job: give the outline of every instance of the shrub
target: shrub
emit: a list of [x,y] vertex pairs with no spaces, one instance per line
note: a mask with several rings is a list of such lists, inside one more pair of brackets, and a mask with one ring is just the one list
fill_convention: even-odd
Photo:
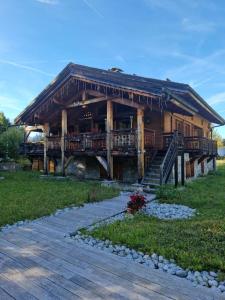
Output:
[[2,157],[4,159],[18,159],[19,157],[19,147],[20,145],[23,141],[24,132],[22,128],[10,127],[9,129],[0,134],[0,157]]

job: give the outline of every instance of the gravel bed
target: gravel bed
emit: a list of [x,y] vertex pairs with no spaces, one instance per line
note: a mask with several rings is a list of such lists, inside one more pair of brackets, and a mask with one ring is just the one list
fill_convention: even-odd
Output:
[[176,264],[175,260],[171,259],[165,259],[164,257],[154,253],[150,255],[129,248],[123,245],[115,245],[109,240],[101,240],[88,235],[83,235],[79,231],[69,237],[79,243],[88,245],[107,252],[121,257],[127,260],[131,260],[137,263],[141,264],[147,268],[151,268],[158,269],[167,273],[178,277],[183,278],[192,282],[194,286],[201,285],[213,289],[218,292],[225,294],[225,281],[219,281],[218,277],[218,273],[213,271],[207,272],[209,271],[192,271],[188,269],[184,269]]
[[171,204],[161,204],[156,201],[152,201],[146,205],[146,208],[144,209],[144,213],[148,214],[148,215],[157,217],[157,218],[166,220],[179,219],[187,219],[192,217],[196,214],[196,210],[183,205]]

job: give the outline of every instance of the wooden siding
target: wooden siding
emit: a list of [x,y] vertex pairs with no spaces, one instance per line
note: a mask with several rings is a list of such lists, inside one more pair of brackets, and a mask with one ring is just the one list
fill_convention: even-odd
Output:
[[[172,132],[177,129],[176,123],[180,121],[181,122],[183,123],[183,126],[188,125],[190,126],[190,136],[197,136],[196,132],[195,127],[198,128],[202,129],[203,133],[203,137],[211,138],[210,137],[210,131],[209,126],[210,128],[210,123],[205,119],[200,116],[196,115],[192,117],[180,115],[181,114],[172,114],[168,112],[164,112],[164,132],[169,133],[167,132]],[[172,116],[172,121],[171,119]]]

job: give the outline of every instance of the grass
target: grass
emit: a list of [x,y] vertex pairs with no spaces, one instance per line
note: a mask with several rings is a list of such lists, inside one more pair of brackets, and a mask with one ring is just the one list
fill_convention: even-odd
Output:
[[218,170],[213,174],[201,178],[188,184],[185,189],[180,190],[169,187],[169,192],[160,193],[162,197],[158,200],[161,202],[183,204],[197,209],[198,213],[194,218],[187,220],[165,221],[139,214],[132,219],[128,218],[123,221],[118,221],[110,225],[98,228],[93,231],[93,236],[103,239],[109,239],[116,244],[123,244],[140,251],[151,254],[155,252],[169,259],[175,259],[178,264],[183,267],[195,270],[220,270],[223,278],[225,274],[225,160],[219,163]]
[[82,181],[65,180],[61,181],[40,179],[40,174],[33,172],[24,172],[2,172],[0,176],[4,176],[5,180],[0,180],[0,227],[6,224],[12,224],[18,221],[26,219],[33,219],[50,214],[58,209],[74,205],[79,206],[87,202],[99,201],[105,199],[114,197],[118,195],[118,190],[113,188],[103,187],[98,182],[90,181]]

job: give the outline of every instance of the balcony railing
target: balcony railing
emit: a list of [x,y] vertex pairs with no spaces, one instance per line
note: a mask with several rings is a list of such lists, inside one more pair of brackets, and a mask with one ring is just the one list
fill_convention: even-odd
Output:
[[[106,151],[106,133],[83,133],[79,134],[69,135],[65,137],[65,151],[70,153],[79,152],[92,151],[96,152],[101,151]],[[204,137],[184,137],[180,134],[178,134],[178,149],[183,150],[186,152],[202,155],[217,155],[217,142]],[[113,130],[111,133],[112,150],[118,152],[129,152],[134,154],[137,150],[137,138],[138,134],[136,129],[126,129],[124,130]],[[168,149],[172,138],[172,133],[164,133],[163,135],[156,131],[148,129],[144,129],[144,146],[145,150],[152,149]],[[43,155],[44,151],[44,142],[39,142],[37,143],[23,143],[20,147],[20,153],[27,155]],[[61,136],[52,136],[47,138],[47,152],[61,152]]]
[[114,130],[111,132],[112,142],[112,149],[116,151],[123,151],[128,152],[126,151],[136,150],[137,144],[137,134],[136,130],[129,129],[126,129],[122,130]]
[[47,137],[47,150],[50,151],[60,151],[61,149],[61,137],[59,136],[49,136],[51,137]]
[[188,152],[197,152],[204,155],[217,155],[217,142],[204,137],[184,137],[184,150]]
[[[71,152],[98,151],[106,151],[106,133],[83,133],[79,134],[70,134],[65,137],[65,151]],[[111,135],[112,149],[116,151],[137,151],[137,129],[124,129],[122,130],[115,130],[111,131]],[[156,134],[154,130],[146,129],[144,131],[144,145],[145,149],[151,148],[155,147],[156,138]],[[52,136],[47,138],[47,147],[48,151],[61,151],[61,137],[57,136]]]
[[[183,150],[186,152],[189,152],[201,155],[217,155],[217,142],[213,140],[209,139],[205,137],[183,137],[183,135],[182,134],[178,134],[178,149]],[[163,148],[166,149],[168,148],[172,139],[172,134],[170,133],[167,133],[163,134]]]
[[[173,138],[174,134],[175,133],[164,133],[162,137],[163,139],[163,148],[166,149],[168,148]],[[184,142],[183,137],[183,135],[182,135],[178,133],[177,132],[177,137],[178,149],[183,149]]]
[[65,147],[66,151],[72,152],[81,151],[86,151],[90,150],[97,151],[102,151],[106,150],[106,134],[104,133],[97,133],[99,134],[93,133],[88,133],[86,134],[82,134],[71,136],[67,136],[65,139]]
[[[132,151],[136,151],[137,149],[137,140],[138,134],[136,129],[125,129],[123,130],[113,130],[111,134],[112,134],[112,146],[113,150],[118,151],[123,151],[127,152]],[[144,129],[144,148],[146,149],[155,147],[155,139],[156,135],[154,130],[146,129]]]
[[41,142],[34,143],[28,142],[30,143],[22,143],[19,150],[20,154],[31,156],[36,155],[36,156],[38,155],[42,156],[44,152],[44,144]]

